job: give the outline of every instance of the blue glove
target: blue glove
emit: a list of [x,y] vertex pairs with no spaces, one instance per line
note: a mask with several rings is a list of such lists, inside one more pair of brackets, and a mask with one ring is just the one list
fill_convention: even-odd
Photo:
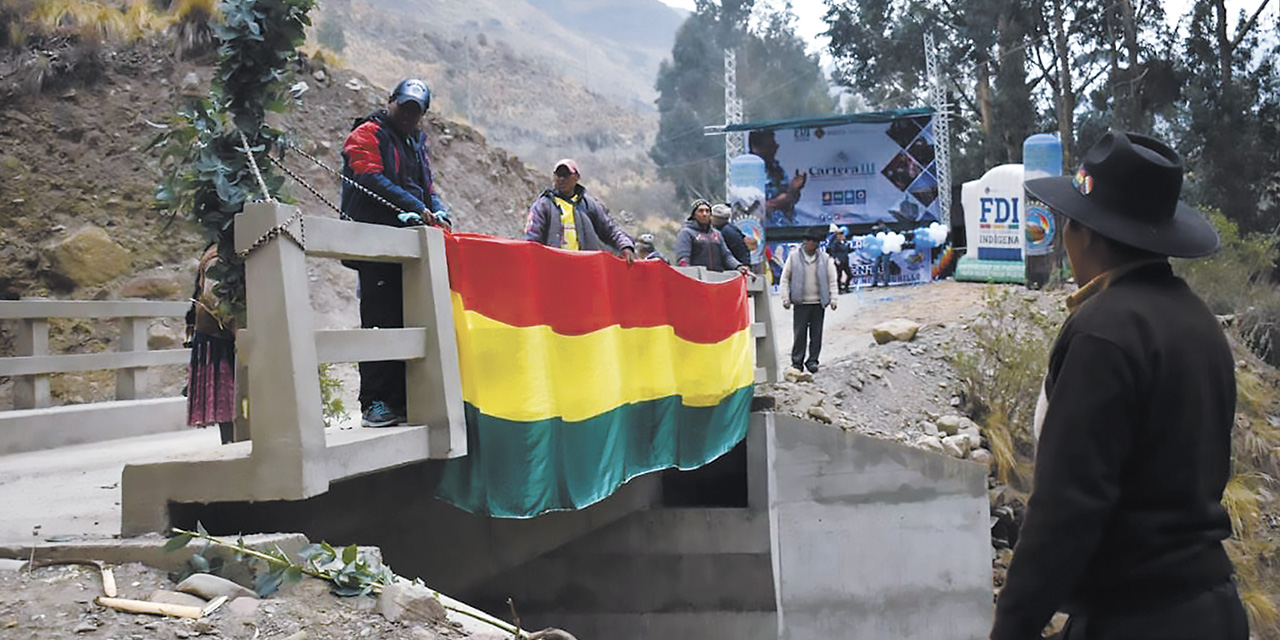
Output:
[[436,224],[452,228],[452,223],[450,213],[446,210],[442,209],[434,212],[432,214]]
[[398,220],[405,226],[419,226],[425,224],[425,222],[421,215],[414,213],[405,212],[397,215]]

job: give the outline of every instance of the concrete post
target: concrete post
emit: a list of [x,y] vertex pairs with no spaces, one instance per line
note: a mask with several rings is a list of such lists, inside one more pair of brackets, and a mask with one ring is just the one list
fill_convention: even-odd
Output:
[[764,324],[765,334],[756,338],[756,365],[764,369],[766,373],[766,381],[770,383],[779,382],[777,350],[774,335],[769,287],[764,284],[763,276],[757,276],[757,280],[761,283],[760,290],[751,294],[753,311],[752,322]]
[[[253,250],[246,259],[246,287],[247,329],[253,337],[239,348],[245,367],[252,372],[248,382],[253,449],[254,489],[258,499],[302,499],[327,491],[326,449],[316,353],[304,249],[282,234]],[[290,220],[296,207],[270,202],[249,203],[235,219],[236,250],[245,251],[274,229],[287,229],[296,237],[302,237],[301,217]]]
[[[147,332],[150,318],[122,317],[120,321],[120,334],[118,346],[118,352],[147,351]],[[138,399],[145,392],[145,368],[123,368],[116,371],[116,400],[122,400]]]
[[443,231],[432,226],[418,230],[422,246],[419,260],[403,263],[404,323],[406,327],[425,327],[428,334],[425,358],[406,361],[407,414],[409,424],[427,425],[431,458],[452,458],[466,454],[466,433],[447,259]]
[[[50,384],[48,375],[30,375],[16,376],[14,382],[13,399],[14,409],[31,409],[51,406]],[[49,324],[47,318],[30,318],[20,321],[16,343],[16,356],[36,356],[49,355],[48,342]]]

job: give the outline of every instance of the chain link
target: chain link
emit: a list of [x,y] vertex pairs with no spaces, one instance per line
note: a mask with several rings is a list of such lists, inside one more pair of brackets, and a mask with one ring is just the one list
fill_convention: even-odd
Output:
[[238,130],[239,135],[242,142],[243,148],[249,162],[252,172],[256,179],[263,194],[264,200],[268,202],[274,202],[257,164],[256,159],[251,149],[247,138],[242,130]]
[[340,208],[329,200],[315,188],[298,175],[293,172],[274,157],[268,155],[268,158],[273,164],[308,190],[323,203],[335,211],[341,213]]
[[[352,186],[381,204],[393,210],[396,214],[413,213],[405,211],[359,183],[328,166],[323,162],[307,153],[296,146],[286,142],[281,144],[314,163],[323,169],[336,176],[346,183]],[[317,191],[300,178],[295,176],[296,179],[314,193]],[[329,205],[342,214],[341,210],[331,204]]]
[[[282,235],[288,238],[305,251],[305,223],[300,208],[284,222],[271,228],[256,240],[249,248],[235,252],[238,257],[243,260],[254,251]],[[299,227],[299,233],[296,237],[288,228],[297,220]]]

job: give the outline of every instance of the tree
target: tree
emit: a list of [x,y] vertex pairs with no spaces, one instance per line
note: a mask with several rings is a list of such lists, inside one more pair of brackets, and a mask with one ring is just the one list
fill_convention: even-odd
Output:
[[671,59],[662,63],[655,86],[658,93],[659,130],[649,155],[659,167],[659,174],[674,185],[678,199],[722,197],[724,181],[724,138],[704,135],[704,126],[724,123],[724,48],[734,46],[738,52],[738,93],[744,104],[744,120],[751,121],[831,114],[835,108],[816,58],[805,53],[803,41],[795,35],[789,7],[775,12],[760,10],[754,13],[757,25],[750,30],[746,27],[753,14],[753,0],[725,0],[719,4],[704,0],[699,0],[696,10],[677,31]]
[[1246,231],[1272,231],[1280,221],[1280,207],[1274,192],[1280,173],[1280,154],[1276,150],[1280,140],[1280,93],[1275,74],[1275,50],[1263,48],[1261,35],[1256,28],[1258,12],[1268,3],[1263,0],[1249,19],[1240,14],[1235,23],[1235,37],[1228,37],[1229,18],[1221,2],[1197,3],[1190,16],[1189,32],[1184,42],[1181,73],[1185,79],[1185,99],[1175,124],[1181,139],[1179,148],[1192,168],[1188,190],[1200,204],[1216,208]]

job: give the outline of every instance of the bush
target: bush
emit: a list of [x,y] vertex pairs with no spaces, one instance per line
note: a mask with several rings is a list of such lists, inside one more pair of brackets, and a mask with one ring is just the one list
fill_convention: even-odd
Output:
[[1208,210],[1208,217],[1217,229],[1221,239],[1221,249],[1210,258],[1195,260],[1173,260],[1175,269],[1205,301],[1215,314],[1235,316],[1231,329],[1252,351],[1272,365],[1280,365],[1280,353],[1274,347],[1280,339],[1280,326],[1276,323],[1280,315],[1280,294],[1272,282],[1275,262],[1280,255],[1274,236],[1258,233],[1241,236],[1237,226],[1216,210]]
[[970,327],[973,346],[954,355],[955,368],[965,387],[972,417],[981,424],[993,454],[998,479],[1023,490],[1030,489],[1031,464],[1034,454],[1033,415],[1047,365],[1050,347],[1064,318],[1064,312],[1044,310],[1037,303],[1041,296],[1010,287],[990,287],[984,295],[985,307]]

